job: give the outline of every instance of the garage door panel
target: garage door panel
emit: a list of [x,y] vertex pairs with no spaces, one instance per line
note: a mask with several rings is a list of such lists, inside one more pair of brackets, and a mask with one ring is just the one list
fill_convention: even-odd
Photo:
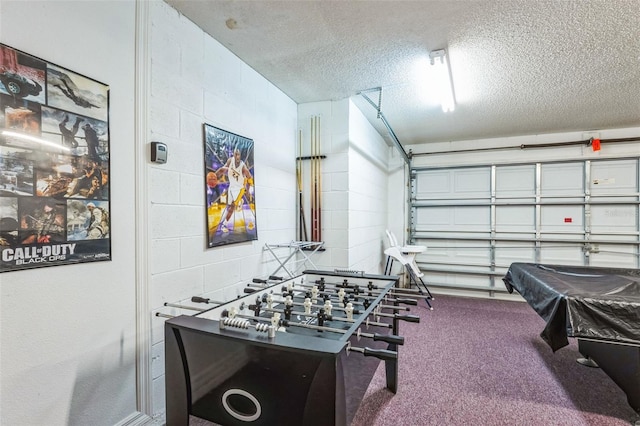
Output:
[[535,231],[535,207],[529,206],[496,206],[496,232]]
[[453,207],[424,207],[418,209],[416,215],[416,228],[423,230],[440,230],[447,229],[453,224],[452,220],[453,216]]
[[480,197],[484,197],[488,198],[490,195],[490,184],[491,172],[490,168],[473,168],[475,169],[463,170],[455,170],[454,175],[454,191],[456,195],[476,198]]
[[439,285],[443,284],[458,287],[480,288],[487,289],[491,288],[491,283],[488,277],[460,274],[448,274],[427,272],[425,275],[425,281],[427,284],[434,283]]
[[475,231],[488,231],[490,227],[490,207],[482,207],[457,206],[455,207],[422,207],[417,209],[416,218],[416,228],[421,230],[430,231],[441,231],[445,230],[450,232]]
[[625,194],[636,192],[638,185],[638,160],[618,160],[616,161],[609,161],[593,162],[591,170],[590,189],[592,195],[609,194]]
[[439,197],[446,195],[448,196],[451,192],[451,179],[452,171],[448,170],[438,170],[436,171],[430,171],[422,172],[416,176],[416,192],[417,198],[422,199],[426,198]]
[[627,268],[636,268],[637,251],[634,246],[624,246],[603,244],[599,244],[598,247],[599,253],[590,253],[590,265],[593,266]]
[[496,197],[500,199],[520,197],[535,196],[535,165],[520,165],[516,166],[501,166],[496,168]]
[[424,263],[429,264],[447,263],[464,265],[466,263],[478,265],[482,265],[489,261],[489,243],[480,241],[478,242],[453,240],[443,241],[434,242],[432,246],[428,247],[426,252],[417,260]]
[[455,207],[453,216],[455,228],[456,230],[465,231],[488,231],[490,228],[490,207]]
[[579,195],[584,193],[584,175],[583,173],[584,167],[583,163],[560,163],[541,165],[541,192],[542,196],[557,195]]
[[630,245],[627,243],[637,243],[638,239],[638,232],[633,232],[617,234],[610,233],[592,233],[590,237],[591,241],[600,242],[599,244],[607,243],[612,242],[621,242],[620,246]]
[[617,232],[635,232],[637,228],[638,207],[629,205],[599,205],[591,207],[592,228],[592,232],[600,233],[609,230]]
[[506,242],[500,243],[500,242],[496,244],[495,253],[495,261],[496,265],[509,266],[511,263],[515,262],[534,263],[536,258],[535,245],[534,243]]
[[584,226],[584,206],[541,206],[541,232],[583,232]]
[[556,245],[552,244],[542,244],[540,252],[540,263],[572,265],[584,265],[584,256],[582,247],[575,246],[571,246],[567,244],[560,244]]

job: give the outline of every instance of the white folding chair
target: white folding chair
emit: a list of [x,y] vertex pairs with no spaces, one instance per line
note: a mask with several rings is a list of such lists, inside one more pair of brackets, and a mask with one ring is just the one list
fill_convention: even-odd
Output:
[[407,271],[410,283],[415,284],[420,293],[424,295],[420,286],[424,287],[427,293],[425,300],[431,310],[432,308],[430,301],[434,299],[428,288],[422,279],[424,275],[420,270],[415,260],[416,255],[425,251],[427,246],[409,245],[405,245],[401,246],[398,244],[394,234],[390,231],[386,230],[390,245],[384,252],[387,257],[385,269],[385,274],[390,276],[394,261],[398,261]]

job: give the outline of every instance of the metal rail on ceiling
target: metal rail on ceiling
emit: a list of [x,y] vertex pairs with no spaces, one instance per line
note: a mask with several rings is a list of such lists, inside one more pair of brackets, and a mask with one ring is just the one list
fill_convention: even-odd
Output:
[[[358,93],[360,95],[371,105],[375,108],[377,112],[377,116],[383,123],[390,135],[396,147],[402,156],[406,164],[410,166],[410,159],[397,137],[395,133],[388,122],[381,109],[382,101],[382,86],[377,88],[369,89],[362,91]],[[370,92],[378,92],[378,103],[375,103],[372,99],[368,97],[366,93]]]
[[[518,150],[542,148],[562,147],[575,145],[592,146],[594,138],[584,140],[560,142],[533,144],[524,144],[511,146],[478,148],[455,150],[439,151],[419,153],[411,153],[411,157],[445,154],[450,154],[472,152],[474,152],[508,150]],[[619,143],[640,142],[640,137],[631,137],[627,138],[622,138],[600,139],[600,144],[613,143]]]

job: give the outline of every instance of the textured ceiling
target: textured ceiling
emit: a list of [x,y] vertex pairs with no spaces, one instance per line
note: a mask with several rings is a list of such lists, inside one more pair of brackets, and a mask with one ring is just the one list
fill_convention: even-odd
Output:
[[[165,0],[203,29],[298,103],[344,99],[350,96],[386,139],[391,140],[374,109],[358,92],[382,86],[381,110],[402,144],[462,140],[545,133],[640,126],[640,0],[520,0],[498,1],[470,0],[426,1],[221,1]],[[429,50],[447,48],[455,88],[456,110],[449,113],[442,112],[440,106],[427,98],[429,89],[425,81]],[[378,93],[369,93],[370,97],[377,103]]]

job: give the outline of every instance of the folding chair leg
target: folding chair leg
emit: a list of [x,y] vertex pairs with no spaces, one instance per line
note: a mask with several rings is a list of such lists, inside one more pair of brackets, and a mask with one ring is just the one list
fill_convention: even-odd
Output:
[[394,259],[392,257],[388,256],[387,257],[387,258],[384,275],[391,275],[392,270],[393,266]]
[[[409,274],[410,280],[410,284],[411,282],[415,283],[417,289],[420,294],[423,295],[425,294],[420,287],[420,283],[423,285],[426,290],[429,296],[425,297],[425,302],[426,302],[430,310],[434,310],[430,302],[433,298],[432,298],[431,294],[426,285],[420,277],[416,277],[413,271],[410,267],[406,268]],[[418,280],[419,278],[420,282],[419,284]]]
[[419,278],[419,279],[421,283],[424,287],[428,294],[429,299],[434,300],[434,299],[427,286],[422,279],[423,278]]

